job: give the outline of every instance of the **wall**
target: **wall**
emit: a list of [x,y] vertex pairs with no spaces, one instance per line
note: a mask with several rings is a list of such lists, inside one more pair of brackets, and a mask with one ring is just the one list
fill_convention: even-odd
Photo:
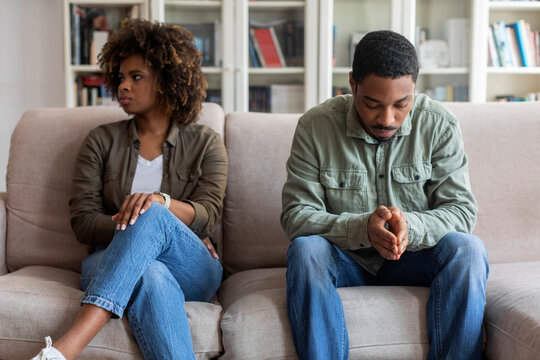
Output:
[[21,116],[26,110],[43,107],[64,107],[63,39],[62,0],[0,0],[0,47],[1,51],[0,62],[0,192],[6,190],[6,172],[11,134]]

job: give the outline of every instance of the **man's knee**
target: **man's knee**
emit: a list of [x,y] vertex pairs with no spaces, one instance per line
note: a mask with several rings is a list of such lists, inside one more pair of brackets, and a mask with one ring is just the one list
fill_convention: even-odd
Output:
[[487,251],[484,244],[480,238],[474,235],[458,232],[451,232],[441,239],[441,243],[446,253],[452,255],[454,258],[469,262],[472,265],[487,265]]
[[332,256],[332,245],[325,239],[319,236],[312,235],[314,236],[299,237],[293,240],[288,248],[287,259],[287,264],[298,262],[309,262],[310,260],[323,261],[327,258]]

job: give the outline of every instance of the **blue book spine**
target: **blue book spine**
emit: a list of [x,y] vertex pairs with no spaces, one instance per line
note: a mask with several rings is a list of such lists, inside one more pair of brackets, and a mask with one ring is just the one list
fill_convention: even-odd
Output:
[[253,67],[260,67],[260,65],[258,59],[253,42],[253,40],[251,36],[249,36],[249,52]]
[[523,21],[519,21],[510,25],[515,29],[516,37],[518,44],[522,61],[524,67],[528,67],[531,66],[526,52],[525,43],[525,38],[527,34]]

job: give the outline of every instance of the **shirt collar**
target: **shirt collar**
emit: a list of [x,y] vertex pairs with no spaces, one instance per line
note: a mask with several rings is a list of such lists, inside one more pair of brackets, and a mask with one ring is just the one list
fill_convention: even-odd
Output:
[[[167,135],[166,142],[172,147],[176,146],[178,139],[178,133],[180,130],[180,128],[186,126],[183,124],[179,124],[174,120],[169,130],[168,137]],[[137,134],[136,125],[134,118],[132,118],[129,125],[129,139],[130,143],[134,143],[138,144],[140,141]]]
[[[357,112],[353,96],[351,94],[349,108],[347,115],[346,122],[346,130],[347,136],[360,138],[371,144],[377,144],[380,142],[374,138],[366,132],[361,123]],[[411,115],[414,110],[414,104],[413,107],[407,116],[404,122],[394,135],[394,137],[406,136],[410,134],[412,126],[411,121]]]

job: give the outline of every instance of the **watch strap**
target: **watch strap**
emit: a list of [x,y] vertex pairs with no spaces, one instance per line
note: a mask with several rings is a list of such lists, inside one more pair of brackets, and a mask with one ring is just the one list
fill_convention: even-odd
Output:
[[154,192],[154,194],[158,194],[162,196],[163,197],[165,202],[164,206],[168,209],[169,209],[171,201],[170,200],[170,195],[167,194],[162,192]]

